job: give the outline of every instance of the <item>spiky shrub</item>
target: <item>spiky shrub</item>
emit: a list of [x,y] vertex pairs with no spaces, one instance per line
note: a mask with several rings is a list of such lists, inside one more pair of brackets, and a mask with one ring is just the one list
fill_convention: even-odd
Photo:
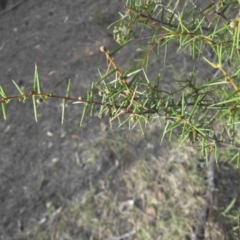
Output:
[[[236,133],[239,124],[240,90],[237,82],[240,72],[238,65],[240,46],[239,38],[240,30],[240,19],[238,11],[240,1],[214,1],[203,3],[196,1],[185,1],[127,0],[124,13],[120,13],[120,19],[114,23],[114,36],[119,45],[115,51],[109,51],[105,46],[99,49],[105,54],[108,61],[108,69],[106,73],[101,75],[99,80],[93,84],[85,99],[70,97],[70,80],[67,89],[66,96],[60,96],[43,92],[36,67],[33,90],[27,94],[14,82],[20,94],[15,96],[8,96],[1,85],[0,89],[2,110],[4,118],[6,118],[6,104],[15,98],[24,101],[29,97],[33,98],[34,114],[37,121],[37,97],[45,101],[50,98],[57,98],[62,99],[62,122],[63,120],[66,100],[85,104],[82,114],[81,123],[86,114],[94,112],[96,105],[101,107],[97,109],[99,116],[107,116],[112,120],[118,119],[120,126],[128,122],[130,128],[140,125],[141,129],[155,118],[165,124],[163,136],[169,135],[170,140],[173,134],[178,134],[180,144],[188,141],[200,147],[201,155],[208,156],[211,151],[217,152],[218,146],[227,146],[239,149]],[[202,69],[193,68],[188,77],[184,76],[178,79],[171,78],[171,82],[175,81],[170,90],[164,87],[166,82],[161,75],[161,70],[155,71],[163,67],[169,55],[177,45],[176,54],[185,55],[188,51],[192,58],[206,63],[215,70],[215,74],[209,75],[204,79],[200,79]],[[113,57],[117,52],[131,44],[135,45],[141,56],[130,64],[129,68],[125,71],[118,65],[117,56]],[[239,164],[240,154],[237,150],[234,158]],[[138,44],[140,39],[142,44]]]

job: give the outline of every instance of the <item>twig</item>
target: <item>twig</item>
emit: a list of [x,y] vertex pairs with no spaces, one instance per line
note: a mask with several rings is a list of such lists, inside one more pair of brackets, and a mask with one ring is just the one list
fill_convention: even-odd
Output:
[[144,14],[138,12],[131,8],[127,6],[125,6],[125,8],[140,18],[146,20],[150,20],[157,23],[162,23],[160,24],[166,25],[170,27],[177,27],[177,26],[170,23],[163,22],[157,19],[150,16],[148,16]]
[[240,94],[240,90],[238,86],[232,77],[229,76],[226,70],[222,67],[219,68],[221,72],[222,72],[225,77],[225,80],[231,84],[234,88],[237,92],[238,90],[238,94]]
[[[170,27],[177,28],[178,28],[178,25],[173,24],[159,20],[150,16],[140,13],[133,9],[127,6],[125,6],[126,9],[131,12],[136,16],[141,19],[146,20],[150,20],[154,23],[158,23],[162,24],[159,26],[155,26],[154,24],[150,24],[150,26],[157,28],[162,28],[164,31],[165,27],[164,29],[161,25],[165,25]],[[177,14],[173,13],[174,14],[174,18],[178,20],[179,23],[179,16]],[[204,27],[202,27],[202,29],[208,31],[210,30],[208,26],[208,28]],[[195,30],[195,26],[194,28],[189,28],[189,30]],[[166,9],[166,10],[170,11],[167,9]],[[161,6],[160,3],[159,5]]]
[[[229,6],[230,5],[225,6],[220,12],[221,5],[221,1],[220,0],[216,1],[212,0],[211,1],[215,6],[214,14],[217,14],[215,15],[220,17],[227,22],[228,25],[230,23],[229,19],[225,16],[224,12],[226,11]],[[209,24],[208,25],[209,29],[216,17],[214,17],[211,21],[210,23],[207,19],[206,19],[208,22]]]
[[208,184],[206,198],[206,202],[202,208],[200,213],[198,226],[196,228],[195,233],[194,240],[204,240],[205,238],[205,229],[206,223],[208,219],[209,213],[209,211],[213,202],[213,195],[215,187],[214,181],[215,175],[215,159],[213,153],[211,153],[207,173],[208,180]]
[[127,111],[130,111],[132,105],[134,100],[137,88],[138,87],[136,87],[132,95],[130,103],[128,107],[127,106]]
[[136,234],[136,230],[135,229],[131,231],[122,235],[118,236],[111,237],[104,240],[119,240],[123,239],[128,238]]
[[117,72],[120,78],[121,81],[123,79],[123,75],[119,68],[118,67],[115,61],[110,52],[106,47],[102,46],[101,45],[100,50],[101,52],[105,53],[106,57],[110,62],[113,66]]

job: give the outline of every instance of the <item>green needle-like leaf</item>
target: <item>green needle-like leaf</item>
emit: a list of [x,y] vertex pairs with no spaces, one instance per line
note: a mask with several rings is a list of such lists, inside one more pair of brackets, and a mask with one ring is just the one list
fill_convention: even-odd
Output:
[[4,119],[5,121],[7,117],[6,112],[6,102],[2,102],[1,104],[2,106],[2,110]]
[[117,69],[113,69],[110,71],[99,80],[95,83],[98,84],[102,81],[106,79],[106,78],[110,76],[117,71],[115,70]]
[[80,126],[82,126],[84,118],[88,108],[88,104],[85,104],[84,107],[81,117],[80,124]]
[[[66,99],[64,98],[62,102],[62,123],[63,125],[65,113]],[[69,78],[66,94],[66,97],[69,97],[70,95],[71,81]]]
[[226,208],[221,214],[224,216],[232,209],[237,199],[235,198],[232,199],[232,200]]
[[21,95],[24,95],[24,93],[20,87],[18,86],[14,80],[12,80],[14,84],[18,90]]
[[214,68],[219,68],[219,65],[214,63],[213,63],[205,57],[203,57],[204,60]]
[[35,67],[34,80],[34,92],[35,90],[38,94],[42,92],[41,88],[39,75],[37,66],[35,63]]
[[110,52],[111,56],[113,56],[117,51],[118,53],[120,49],[121,49],[131,41],[133,40],[131,39],[130,39],[123,44],[114,50]]
[[3,87],[0,85],[0,94],[1,94],[3,98],[7,98],[8,97]]

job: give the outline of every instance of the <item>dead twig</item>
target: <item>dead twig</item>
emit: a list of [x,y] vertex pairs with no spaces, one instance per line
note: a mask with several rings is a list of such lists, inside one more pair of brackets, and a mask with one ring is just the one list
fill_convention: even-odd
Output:
[[194,240],[204,240],[205,238],[205,229],[206,223],[208,219],[209,213],[209,211],[213,202],[213,195],[215,187],[214,181],[215,177],[215,163],[216,161],[214,157],[214,153],[211,153],[207,172],[208,184],[206,197],[206,201],[204,205],[201,210],[200,216],[199,217],[199,221],[197,226],[195,232]]
[[136,234],[136,230],[135,229],[131,231],[122,235],[118,236],[111,237],[104,240],[120,240],[131,237],[132,236]]

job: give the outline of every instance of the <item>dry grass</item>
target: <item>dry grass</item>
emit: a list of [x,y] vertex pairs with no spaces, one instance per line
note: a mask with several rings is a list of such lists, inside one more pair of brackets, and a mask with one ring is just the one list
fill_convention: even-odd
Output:
[[[196,151],[193,147],[169,148],[167,144],[159,145],[159,134],[153,134],[160,130],[155,127],[150,130],[149,135],[144,137],[138,132],[119,131],[116,138],[116,132],[111,132],[101,139],[94,142],[83,151],[81,155],[87,164],[96,165],[96,171],[89,182],[89,188],[79,195],[75,199],[56,209],[51,203],[46,204],[46,212],[43,218],[38,221],[33,221],[33,225],[21,239],[95,239],[104,240],[123,239],[124,235],[128,239],[162,239],[194,239],[194,230],[198,222],[198,218],[205,201],[206,185],[206,168],[205,161],[200,161],[197,157]],[[233,239],[231,223],[236,222],[236,209],[234,219],[233,206],[224,217],[219,210],[224,210],[230,202],[226,198],[224,203],[217,198],[209,216],[209,220],[206,227],[206,239]],[[216,195],[223,194],[227,186],[223,186]],[[221,178],[222,171],[219,164],[218,173],[218,178]],[[221,188],[221,179],[219,179],[219,187]],[[237,171],[231,168],[232,174]],[[225,230],[226,225],[231,229]]]

